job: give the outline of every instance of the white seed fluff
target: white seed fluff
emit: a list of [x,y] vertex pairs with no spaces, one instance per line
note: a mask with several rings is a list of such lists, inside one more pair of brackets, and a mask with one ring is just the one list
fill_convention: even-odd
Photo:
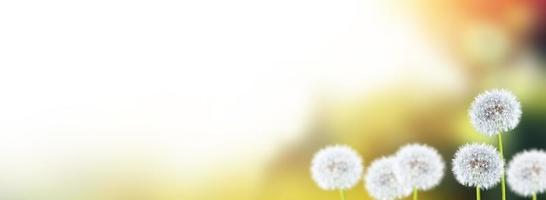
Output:
[[404,184],[395,176],[393,167],[396,161],[394,157],[384,157],[376,160],[369,166],[366,174],[364,179],[365,187],[370,195],[377,200],[391,200],[403,198],[407,196],[412,193],[412,188],[405,184]]
[[496,135],[500,132],[506,132],[515,128],[518,124],[522,115],[521,106],[516,97],[509,91],[501,89],[495,89],[493,90],[486,91],[476,97],[470,107],[469,114],[472,124],[477,131],[485,135],[490,136]]
[[514,192],[522,196],[526,197],[530,197],[534,193],[543,193],[546,189],[546,152],[539,150],[531,150],[529,151],[525,151],[514,156],[512,160],[509,164],[507,172],[507,180],[510,187]]
[[336,145],[334,146],[329,146],[322,149],[315,154],[311,164],[311,174],[313,179],[319,187],[325,190],[342,190],[349,189],[355,186],[361,178],[363,171],[362,159],[360,157],[357,152],[348,146],[344,145]]
[[394,166],[394,171],[397,178],[412,188],[414,187],[420,190],[427,190],[432,188],[439,184],[444,175],[445,164],[440,154],[433,148],[429,146],[420,144],[412,144],[402,147],[396,154],[396,163]]
[[457,181],[463,185],[471,187],[476,187],[478,186],[483,189],[488,189],[496,185],[500,180],[504,164],[500,156],[495,147],[485,144],[467,144],[458,149],[453,160],[453,172]]

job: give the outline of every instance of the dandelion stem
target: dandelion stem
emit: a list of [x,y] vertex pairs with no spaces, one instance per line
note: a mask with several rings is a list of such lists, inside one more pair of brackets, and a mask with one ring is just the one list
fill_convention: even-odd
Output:
[[533,193],[532,198],[532,200],[537,200],[537,196],[536,193]]
[[[501,183],[502,189],[501,187],[502,195],[502,200],[506,200],[506,185],[505,180],[504,167],[501,172]],[[496,135],[498,135],[498,143],[500,156],[502,161],[504,162],[503,148],[502,133],[503,132],[500,132]]]
[[476,188],[476,198],[477,200],[481,200],[480,189],[480,188],[478,185]]
[[418,200],[418,191],[416,187],[414,187],[413,190],[413,200]]
[[343,190],[339,190],[340,198],[342,200],[346,200],[345,195],[345,191]]

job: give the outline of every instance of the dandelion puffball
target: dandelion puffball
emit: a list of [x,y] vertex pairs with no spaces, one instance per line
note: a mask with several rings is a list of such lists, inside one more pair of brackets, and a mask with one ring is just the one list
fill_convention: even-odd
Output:
[[514,192],[522,196],[529,197],[537,193],[543,193],[546,189],[546,152],[539,150],[533,150],[529,151],[525,151],[514,156],[514,157],[508,166],[507,173],[507,180],[510,187]]
[[319,187],[325,190],[342,190],[349,189],[355,186],[361,178],[363,171],[362,159],[360,157],[357,152],[348,146],[344,145],[336,145],[334,146],[329,146],[322,149],[315,154],[311,164],[311,174],[313,179]]
[[380,200],[392,200],[402,198],[408,196],[412,192],[412,188],[405,184],[404,184],[395,176],[393,167],[396,161],[393,157],[375,159],[370,166],[369,166],[364,179],[365,187],[370,195],[375,199]]
[[463,185],[473,187],[479,187],[485,189],[495,186],[500,180],[504,164],[498,152],[493,146],[484,144],[468,144],[461,147],[456,153],[453,160],[453,172],[457,181]]
[[497,134],[500,132],[505,132],[513,129],[518,125],[522,113],[520,104],[516,97],[509,91],[501,89],[499,90],[498,89],[486,91],[476,97],[470,107],[469,112],[472,124],[478,132],[488,136],[492,136]]
[[396,163],[394,166],[394,172],[398,179],[413,188],[421,190],[427,190],[432,188],[439,184],[442,178],[443,178],[445,165],[441,155],[433,148],[426,145],[416,144],[412,144],[402,147],[396,154]]

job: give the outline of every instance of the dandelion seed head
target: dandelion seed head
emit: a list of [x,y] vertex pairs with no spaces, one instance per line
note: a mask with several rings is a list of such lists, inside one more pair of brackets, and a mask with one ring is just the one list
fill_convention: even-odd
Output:
[[403,183],[395,176],[393,166],[395,165],[396,161],[394,157],[384,157],[376,160],[372,162],[372,163],[368,168],[364,179],[365,187],[370,195],[375,199],[380,200],[392,200],[402,198],[408,196],[412,192],[412,188],[408,185]]
[[361,178],[363,171],[362,159],[360,157],[357,152],[348,146],[344,145],[327,146],[320,150],[315,154],[311,164],[311,169],[310,169],[312,177],[319,187],[325,190],[340,190],[349,189],[355,186]]
[[493,90],[486,91],[476,97],[470,107],[469,114],[472,124],[477,131],[485,135],[490,136],[496,135],[500,132],[506,132],[515,128],[518,124],[522,115],[521,106],[516,97],[509,91],[501,89],[495,89]]
[[413,188],[414,187],[421,190],[427,190],[432,188],[439,184],[444,175],[444,171],[445,165],[442,157],[435,149],[429,146],[420,144],[410,144],[401,148],[396,154],[396,163],[394,166],[395,175],[403,182]]
[[484,144],[467,144],[458,149],[453,160],[453,172],[457,181],[463,185],[471,187],[479,187],[484,189],[488,189],[496,185],[500,180],[504,164],[497,150],[493,146]]
[[513,157],[508,166],[507,173],[507,180],[510,187],[514,192],[522,196],[526,197],[530,197],[534,193],[543,193],[546,189],[546,152],[539,150],[530,150],[519,153]]

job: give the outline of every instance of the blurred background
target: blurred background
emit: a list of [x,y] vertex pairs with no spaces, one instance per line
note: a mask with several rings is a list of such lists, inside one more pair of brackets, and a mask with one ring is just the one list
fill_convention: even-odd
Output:
[[[0,200],[121,200],[240,199],[244,200],[337,199],[338,193],[320,190],[310,179],[309,166],[313,153],[328,144],[348,144],[359,150],[367,165],[380,156],[393,154],[401,145],[415,142],[426,143],[439,149],[450,168],[450,159],[459,145],[479,141],[495,144],[497,140],[480,135],[470,125],[467,110],[474,97],[482,91],[493,88],[505,88],[513,91],[522,103],[523,117],[518,127],[506,135],[505,148],[507,158],[525,149],[546,147],[546,0],[460,0],[454,1],[418,0],[282,0],[128,1],[120,0],[72,1],[64,0],[42,1],[0,1]],[[457,184],[449,170],[440,186],[419,196],[423,199],[473,199],[474,190]],[[349,199],[370,199],[360,184],[346,193]],[[496,187],[481,194],[484,199],[500,199],[500,188]],[[519,199],[510,193],[510,199]]]

